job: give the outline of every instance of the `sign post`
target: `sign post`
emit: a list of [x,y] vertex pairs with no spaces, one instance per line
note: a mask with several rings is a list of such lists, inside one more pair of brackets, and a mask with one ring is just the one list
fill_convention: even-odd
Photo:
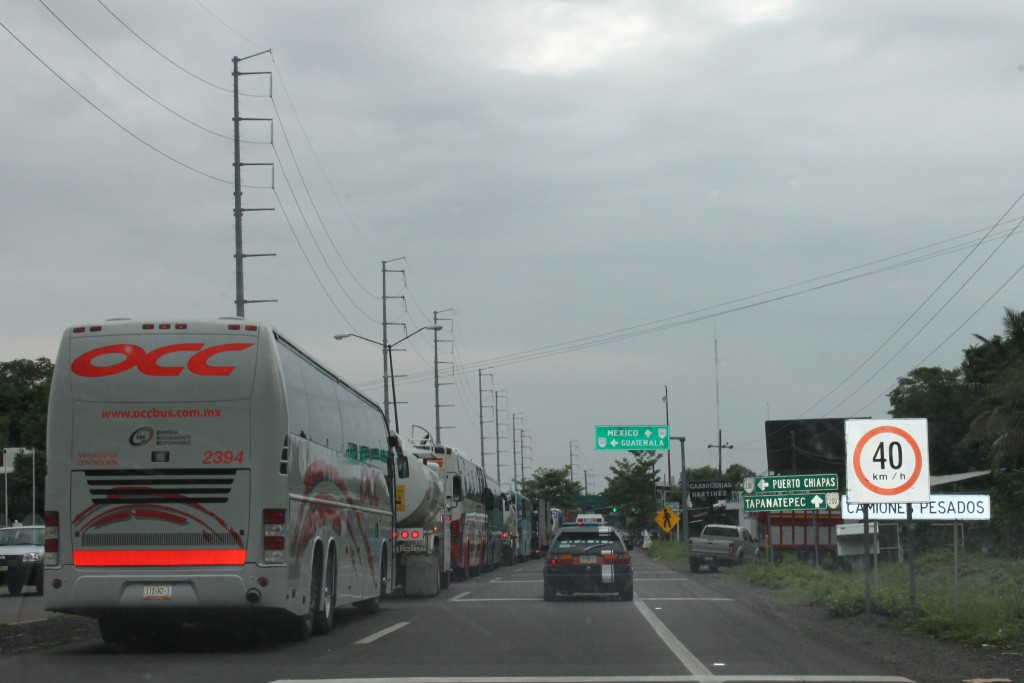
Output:
[[[865,612],[871,614],[871,601],[868,545],[869,520],[868,503],[928,503],[930,496],[930,484],[927,419],[901,419],[881,420],[851,419],[845,421],[845,434],[847,461],[847,486],[849,502],[861,504],[863,512],[865,555]],[[910,598],[912,606],[916,601],[916,579],[912,530],[912,505],[907,505],[908,540],[908,559],[910,579]]]

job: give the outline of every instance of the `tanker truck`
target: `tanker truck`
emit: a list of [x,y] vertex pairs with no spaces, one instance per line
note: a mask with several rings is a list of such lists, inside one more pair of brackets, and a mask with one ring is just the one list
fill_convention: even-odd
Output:
[[444,461],[434,454],[433,442],[429,435],[420,439],[405,440],[400,435],[392,433],[397,459],[395,495],[396,521],[395,532],[396,584],[402,586],[407,596],[433,596],[449,585],[451,573],[450,537],[445,502],[445,482]]

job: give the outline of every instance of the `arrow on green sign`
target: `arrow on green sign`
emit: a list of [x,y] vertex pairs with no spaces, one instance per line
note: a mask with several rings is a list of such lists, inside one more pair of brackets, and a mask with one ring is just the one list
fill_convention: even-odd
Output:
[[837,509],[839,505],[839,496],[837,492],[829,492],[823,496],[817,493],[794,493],[747,495],[743,495],[743,512],[815,510]]
[[632,426],[595,426],[595,450],[667,450],[669,442],[669,427],[665,425],[636,425]]

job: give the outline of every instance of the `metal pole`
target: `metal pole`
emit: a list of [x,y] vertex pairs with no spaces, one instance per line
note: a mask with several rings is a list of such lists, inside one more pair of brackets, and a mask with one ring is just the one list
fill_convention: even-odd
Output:
[[498,410],[499,390],[493,390],[494,402],[495,436],[496,464],[497,475],[496,476],[499,492],[501,489],[501,476],[499,423],[499,408]]
[[485,450],[483,426],[484,425],[483,414],[483,404],[482,399],[483,395],[482,382],[482,369],[478,369],[478,382],[479,404],[480,439],[480,460],[484,475],[486,478],[486,467],[484,451]]
[[[670,442],[669,447],[666,451],[667,470],[668,478],[668,483],[671,491],[672,481],[672,473],[670,449]],[[669,412],[668,389],[666,384],[664,390],[663,402],[665,403],[665,422],[667,428],[669,425]]]
[[910,602],[912,606],[916,605],[916,583],[915,560],[914,538],[913,525],[913,503],[907,503],[907,525],[908,543],[909,565],[909,580]]
[[671,440],[679,441],[681,448],[680,483],[680,523],[682,527],[682,543],[687,546],[689,545],[689,530],[688,499],[688,486],[685,455],[685,437],[670,437]]
[[[438,347],[438,330],[434,329],[434,382],[435,404],[435,437],[439,444],[441,441],[440,407],[439,388],[439,370]],[[434,315],[434,324],[437,328],[437,313],[435,310]]]
[[383,369],[384,397],[385,419],[386,425],[390,433],[391,423],[390,419],[389,386],[389,349],[387,339],[388,320],[387,315],[387,282],[386,278],[387,271],[386,266],[388,261],[382,260],[382,347]]
[[517,415],[513,412],[512,417],[512,429],[511,436],[513,461],[512,466],[513,467],[512,486],[513,490],[517,490],[516,486],[517,476],[517,460],[516,437],[516,419]]
[[393,408],[394,412],[394,430],[397,435],[399,432],[399,421],[397,411],[397,394],[395,390],[395,375],[393,369],[392,344],[386,347],[387,354],[391,367],[391,374],[390,378],[392,389],[391,393],[394,404]]
[[242,207],[240,141],[239,74],[239,60],[237,56],[232,58],[234,90],[233,94],[234,114],[233,118],[234,138],[234,205],[235,257],[236,269],[235,278],[236,292],[235,296],[236,314],[239,318],[244,318],[244,290],[242,232]]
[[864,563],[865,585],[865,614],[871,615],[871,590],[870,567],[870,544],[871,538],[869,532],[869,516],[868,505],[865,504],[861,505],[863,515],[863,541]]

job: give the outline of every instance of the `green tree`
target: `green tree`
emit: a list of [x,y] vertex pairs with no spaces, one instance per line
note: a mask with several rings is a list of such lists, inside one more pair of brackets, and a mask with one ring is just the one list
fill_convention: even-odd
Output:
[[698,482],[719,481],[723,479],[716,467],[708,466],[701,466],[703,467],[693,469],[687,468],[687,477],[689,483]]
[[46,420],[50,384],[53,371],[53,363],[44,357],[34,360],[22,359],[0,363],[0,448],[19,448],[28,450],[28,454],[15,457],[12,471],[8,473],[4,495],[10,495],[0,506],[0,518],[7,509],[12,520],[28,520],[33,497],[32,449],[35,449],[35,497],[37,514],[42,509],[45,473]]
[[609,503],[617,506],[625,512],[631,528],[640,529],[648,526],[660,504],[656,496],[655,487],[658,477],[656,467],[662,455],[651,451],[630,451],[633,457],[632,461],[627,458],[618,460],[611,466],[612,476],[606,478],[608,483],[602,495]]
[[992,467],[1017,468],[1024,466],[1024,374],[1024,312],[1004,308],[1003,334],[987,338],[975,335],[981,343],[966,350],[962,367],[973,397],[970,425],[960,443],[961,450],[971,456],[970,464],[976,469]]
[[522,494],[531,500],[546,499],[552,505],[556,507],[570,507],[574,499],[583,493],[583,485],[570,479],[570,465],[558,469],[539,467],[522,485]]
[[[32,449],[21,449],[15,454],[12,472],[7,475],[6,489],[10,500],[5,501],[10,520],[5,520],[5,524],[15,521],[26,523],[41,523],[44,504],[44,486],[46,471],[46,459],[44,451],[36,450],[34,456]],[[0,518],[4,517],[4,507],[0,507]],[[36,519],[31,515],[34,501]],[[33,502],[33,482],[35,486],[35,496]],[[35,465],[34,477],[32,470]]]
[[53,363],[44,357],[34,361],[23,359],[0,363],[0,446],[44,449],[46,440],[46,417],[50,383],[53,371]]
[[727,481],[732,484],[734,488],[741,488],[745,478],[756,476],[756,473],[748,468],[738,463],[734,463],[727,468],[723,475],[722,480]]
[[965,382],[963,369],[948,370],[938,367],[921,367],[913,369],[907,376],[898,378],[896,387],[889,393],[890,415],[896,418],[927,418],[928,430],[930,469],[933,474],[947,474],[964,471],[972,468],[974,458],[968,450],[959,445],[969,427],[973,411],[973,404]]

